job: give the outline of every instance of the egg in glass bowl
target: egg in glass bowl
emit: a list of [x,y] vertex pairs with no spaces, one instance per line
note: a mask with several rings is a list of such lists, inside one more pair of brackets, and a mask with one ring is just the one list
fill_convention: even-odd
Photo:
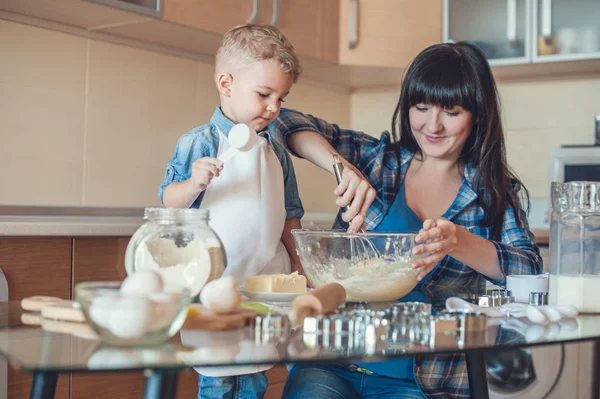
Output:
[[178,287],[163,286],[161,280],[141,275],[132,280],[134,274],[123,282],[117,281],[84,282],[76,285],[76,299],[79,303],[86,320],[104,342],[111,345],[126,346],[147,346],[162,343],[174,335],[179,331],[186,319],[188,307],[191,300],[189,290]]

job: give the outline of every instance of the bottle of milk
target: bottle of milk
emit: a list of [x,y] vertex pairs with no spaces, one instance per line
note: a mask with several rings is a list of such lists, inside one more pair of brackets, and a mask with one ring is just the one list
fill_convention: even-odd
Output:
[[550,223],[550,250],[551,254],[549,300],[550,304],[563,305],[568,304],[575,305],[581,312],[600,313],[600,302],[597,298],[600,291],[600,182],[578,182],[558,183],[554,182],[551,187],[552,195],[552,213]]

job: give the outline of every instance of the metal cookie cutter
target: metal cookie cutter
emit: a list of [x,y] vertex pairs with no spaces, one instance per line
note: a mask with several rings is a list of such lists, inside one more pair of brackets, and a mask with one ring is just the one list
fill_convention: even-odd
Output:
[[531,292],[529,295],[529,305],[538,306],[547,305],[548,303],[548,293],[542,292]]
[[457,343],[459,347],[463,347],[466,344],[474,345],[475,344],[482,344],[486,343],[487,316],[484,314],[476,311],[468,310],[460,310],[456,311],[450,311],[442,312],[445,314],[457,316],[458,326],[457,335]]
[[494,289],[488,291],[488,295],[481,296],[478,303],[479,307],[492,307],[505,305],[514,302],[514,298],[511,291],[509,290]]
[[458,315],[447,313],[440,313],[435,316],[430,316],[429,319],[428,341],[431,348],[448,347],[448,346],[452,347],[456,345],[457,341],[457,334],[459,327]]
[[260,343],[267,343],[275,340],[279,341],[285,338],[289,332],[290,324],[288,316],[276,313],[267,313],[265,314],[258,314],[254,319],[254,332],[255,342]]

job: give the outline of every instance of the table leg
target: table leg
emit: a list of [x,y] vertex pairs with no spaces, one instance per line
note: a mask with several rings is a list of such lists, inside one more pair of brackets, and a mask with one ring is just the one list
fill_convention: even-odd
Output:
[[472,399],[489,399],[485,360],[483,351],[466,352],[466,361],[470,391]]
[[592,381],[592,392],[591,399],[600,399],[600,388],[598,379],[600,375],[600,340],[594,341],[593,358],[593,363],[592,368],[593,366]]
[[144,372],[146,379],[143,399],[170,399],[175,398],[177,389],[178,377],[179,371],[167,371],[147,370]]
[[33,379],[30,394],[30,399],[53,399],[55,394],[56,387],[58,378],[58,372],[52,372],[46,371],[42,372],[41,371],[33,373]]

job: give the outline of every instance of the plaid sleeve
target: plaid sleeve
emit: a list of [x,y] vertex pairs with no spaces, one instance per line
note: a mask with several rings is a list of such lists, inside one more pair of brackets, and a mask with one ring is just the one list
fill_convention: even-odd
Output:
[[500,267],[503,273],[503,279],[495,284],[504,286],[506,282],[506,276],[510,274],[525,275],[532,275],[542,273],[542,260],[539,249],[535,242],[535,238],[529,228],[525,212],[521,210],[521,214],[522,226],[517,223],[515,212],[513,208],[509,208],[505,215],[501,238],[501,242],[491,241],[496,247]]
[[379,146],[379,140],[362,132],[355,131],[341,128],[335,124],[331,124],[324,120],[313,116],[304,114],[295,110],[282,108],[279,117],[271,124],[270,129],[275,134],[279,141],[285,144],[288,149],[285,138],[295,133],[306,131],[316,132],[325,138],[344,159],[355,165],[359,164],[364,153],[373,148]]

